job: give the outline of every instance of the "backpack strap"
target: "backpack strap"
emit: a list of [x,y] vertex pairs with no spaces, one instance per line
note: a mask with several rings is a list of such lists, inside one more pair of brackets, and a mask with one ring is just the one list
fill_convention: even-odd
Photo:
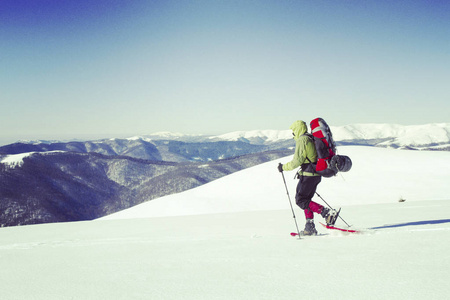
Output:
[[[301,165],[294,178],[298,178],[300,170],[304,172],[308,172],[314,174],[319,174],[315,172],[316,167],[314,166],[317,164],[313,163],[306,155],[306,161],[307,159],[308,163],[304,163]],[[315,147],[314,138],[310,133],[304,133],[302,136],[304,135],[308,137],[311,143],[312,142]]]
[[[309,163],[303,163],[301,167],[302,171],[307,172],[309,172],[313,174],[319,174],[315,172],[316,170],[316,164],[318,163],[313,163],[307,156],[305,157],[308,162]],[[315,146],[314,139],[312,135],[308,133],[303,134],[306,135],[314,145],[315,148]]]
[[[306,136],[310,139],[310,142],[312,142],[315,148],[315,144],[314,137],[313,135],[309,133],[304,133],[306,134],[302,134]],[[309,164],[315,164],[309,159],[306,155],[306,160],[308,160]]]

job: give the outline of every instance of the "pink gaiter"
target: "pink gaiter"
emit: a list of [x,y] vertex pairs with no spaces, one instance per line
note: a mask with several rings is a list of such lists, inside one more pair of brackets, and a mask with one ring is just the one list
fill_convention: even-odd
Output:
[[306,219],[313,219],[314,217],[313,213],[315,213],[319,214],[322,212],[323,206],[315,202],[311,201],[308,208],[304,210]]

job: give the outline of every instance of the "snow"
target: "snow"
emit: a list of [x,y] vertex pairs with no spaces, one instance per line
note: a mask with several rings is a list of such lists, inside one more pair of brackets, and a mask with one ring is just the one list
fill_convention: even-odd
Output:
[[[226,214],[84,222],[5,228],[0,231],[0,244],[2,295],[4,299],[305,299],[332,299],[445,299],[450,291],[448,284],[450,263],[448,238],[450,233],[450,223],[399,227],[367,231],[357,235],[318,230],[329,235],[299,239],[289,236],[295,227],[289,210],[275,210]],[[436,200],[346,207],[342,214],[344,218],[361,227],[422,220],[449,220],[450,202]]]
[[[330,126],[335,141],[368,140],[381,140],[380,145],[390,146],[391,144],[395,144],[399,146],[412,146],[419,147],[423,145],[429,146],[433,144],[440,145],[449,143],[450,139],[450,123],[431,123],[433,124],[415,125],[385,124],[355,124],[340,126]],[[267,129],[265,130],[237,131],[219,135],[206,136],[198,135],[188,135],[179,133],[161,132],[150,135],[150,139],[173,139],[189,141],[195,138],[195,141],[248,141],[254,144],[267,144],[292,139],[292,135],[291,130],[275,130]]]
[[189,142],[189,139],[193,139],[195,140],[197,138],[204,137],[204,135],[198,134],[185,134],[177,132],[176,133],[172,132],[164,131],[163,132],[159,132],[153,133],[147,136],[144,137],[146,137],[150,140],[155,139],[161,139],[176,140],[186,138]]
[[1,160],[0,163],[5,165],[10,168],[21,167],[23,164],[23,159],[35,153],[36,152],[29,152],[27,153],[19,153],[21,154],[8,155]]
[[[397,201],[401,196],[409,201],[414,201],[430,199],[448,199],[450,194],[450,169],[443,166],[450,165],[450,152],[411,151],[359,146],[338,147],[339,154],[346,155],[352,159],[353,166],[350,172],[342,173],[332,178],[324,178],[319,186],[318,192],[325,200],[329,199],[337,205],[353,205],[383,203]],[[253,210],[266,210],[283,209],[286,205],[285,201],[273,201],[279,198],[284,186],[280,173],[276,169],[279,162],[286,163],[293,157],[287,157],[278,160],[266,163],[234,173],[221,179],[181,193],[164,197],[150,201],[107,217],[107,219],[118,218],[168,216],[230,212]],[[295,172],[284,172],[292,196],[294,195],[297,180],[293,179]]]
[[448,143],[450,138],[450,123],[434,123],[436,124],[414,125],[407,125],[409,126],[394,124],[358,124],[342,126],[330,126],[333,133],[333,138],[338,141],[365,139],[390,139],[384,143],[389,145],[393,142],[401,146],[415,146],[426,145],[434,143],[439,144]]
[[[330,126],[333,133],[334,140],[338,142],[344,141],[348,142],[366,140],[372,145],[376,145],[388,147],[392,145],[399,147],[411,146],[418,149],[425,147],[425,148],[436,147],[436,149],[448,147],[450,140],[450,123],[436,123],[419,125],[381,124],[355,124],[340,126]],[[266,129],[264,130],[236,131],[218,135],[186,134],[177,132],[175,133],[166,131],[153,133],[148,135],[133,136],[126,139],[130,141],[140,140],[150,142],[157,140],[173,140],[185,142],[204,142],[227,141],[243,141],[260,145],[276,143],[281,141],[292,140],[292,134],[290,129],[280,130]],[[44,143],[56,143],[57,141],[50,141],[41,140],[37,141],[22,141],[35,144]],[[111,141],[117,140],[117,138],[112,138]]]
[[249,140],[256,144],[261,144],[271,142],[276,142],[282,140],[292,139],[292,130],[254,130],[252,131],[237,131],[221,135],[215,136],[210,137],[211,140],[215,140],[238,141],[243,139]]
[[[36,153],[38,152],[26,152],[28,153],[24,153],[7,155],[1,159],[0,164],[3,164],[7,167],[11,169],[22,166],[24,162],[23,159]],[[54,151],[39,152],[39,154],[43,155],[48,154],[59,152],[63,152],[65,151],[56,150]]]
[[[283,299],[447,299],[449,292],[450,236],[449,152],[411,151],[364,147],[339,147],[339,152],[353,158],[353,169],[339,177],[324,179],[317,190],[331,206],[342,206],[341,217],[363,233],[351,234],[328,230],[319,226],[320,217],[315,217],[319,232],[326,235],[297,239],[288,234],[296,230],[282,178],[276,167],[279,161],[288,162],[288,157],[235,173],[193,190],[152,201],[156,214],[145,204],[101,220],[4,228],[0,229],[0,246],[2,299]],[[287,183],[292,192],[297,182],[292,179],[293,172],[285,172]],[[299,227],[304,225],[303,213],[294,205]],[[407,202],[397,202],[401,195]],[[339,219],[337,225],[344,226]]]

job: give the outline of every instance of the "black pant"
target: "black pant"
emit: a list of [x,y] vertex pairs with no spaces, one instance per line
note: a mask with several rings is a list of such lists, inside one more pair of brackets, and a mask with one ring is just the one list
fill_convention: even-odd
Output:
[[311,201],[316,191],[316,189],[318,185],[321,181],[321,176],[300,176],[299,182],[297,186],[295,200],[296,198],[296,204],[303,210],[308,208]]

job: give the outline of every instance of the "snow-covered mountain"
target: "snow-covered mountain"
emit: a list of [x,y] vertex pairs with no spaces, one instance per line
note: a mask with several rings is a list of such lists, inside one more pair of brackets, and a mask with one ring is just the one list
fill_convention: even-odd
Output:
[[212,141],[218,140],[233,141],[244,141],[253,144],[259,145],[277,143],[286,140],[292,140],[292,132],[289,130],[254,130],[252,131],[238,131],[216,136],[208,137]]
[[[185,134],[179,133],[161,132],[148,135],[136,136],[124,139],[119,138],[90,141],[57,142],[41,141],[25,141],[0,147],[0,154],[15,154],[36,151],[52,151],[57,150],[83,152],[94,152],[106,155],[124,155],[136,158],[170,161],[206,161],[269,150],[288,149],[294,146],[291,130],[253,130],[251,131],[239,131],[218,135]],[[440,123],[438,124],[412,125],[408,126],[392,124],[358,124],[342,126],[331,126],[334,138],[338,145],[361,145],[387,147],[406,149],[433,150],[450,150],[450,123]]]
[[[386,147],[420,149],[450,150],[450,123],[435,123],[437,124],[414,125],[382,124],[357,124],[341,126],[330,126],[335,140],[338,144],[353,145],[365,145]],[[290,130],[254,130],[252,131],[240,131],[232,132],[220,135],[211,136],[174,134],[165,133],[161,134],[155,134],[142,137],[150,140],[167,139],[173,139],[186,142],[227,141],[241,141],[257,145],[271,145],[293,139]]]
[[343,144],[364,144],[385,147],[404,148],[421,149],[450,150],[450,123],[439,123],[437,124],[415,125],[408,126],[391,124],[360,124],[335,127],[331,127],[335,139]]
[[188,141],[181,141],[176,138],[168,141],[166,136],[153,140],[142,137],[135,137],[127,139],[111,139],[94,141],[76,142],[38,143],[16,143],[0,147],[0,159],[2,154],[7,155],[34,152],[63,151],[69,152],[94,153],[111,156],[124,156],[147,160],[158,161],[184,162],[197,161],[201,161],[205,162],[234,157],[253,153],[257,153],[272,150],[284,150],[293,147],[293,141],[289,140],[272,145],[258,145],[240,141],[212,141],[206,138],[204,142],[194,142],[189,136]]

